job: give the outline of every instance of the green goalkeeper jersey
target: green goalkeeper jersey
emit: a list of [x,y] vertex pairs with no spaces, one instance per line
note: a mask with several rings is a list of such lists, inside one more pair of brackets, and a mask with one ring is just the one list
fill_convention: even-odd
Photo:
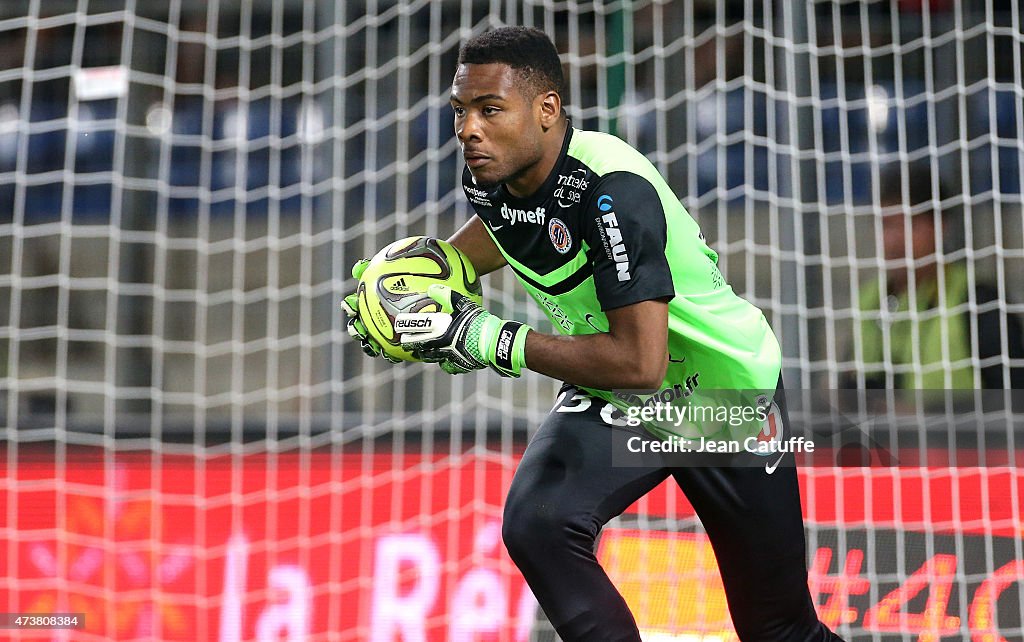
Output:
[[[606,311],[647,300],[666,300],[669,306],[668,337],[669,366],[657,393],[636,395],[628,391],[586,390],[624,410],[653,400],[678,405],[701,399],[701,392],[759,391],[774,392],[780,373],[782,351],[762,312],[733,291],[717,267],[717,254],[707,244],[696,223],[655,168],[643,155],[613,135],[568,128],[559,159],[543,185],[528,198],[516,198],[503,186],[477,186],[467,167],[462,180],[468,199],[518,279],[562,334],[582,335],[609,331]],[[668,431],[688,437],[700,436],[692,428]],[[716,431],[697,430],[705,436]]]

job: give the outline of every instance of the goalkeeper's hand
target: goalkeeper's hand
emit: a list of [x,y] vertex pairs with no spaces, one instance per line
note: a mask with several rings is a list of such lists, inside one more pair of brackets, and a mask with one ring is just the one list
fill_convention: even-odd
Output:
[[439,362],[442,369],[454,375],[488,367],[507,377],[518,377],[525,362],[525,343],[530,327],[519,322],[503,320],[489,313],[471,299],[444,285],[434,284],[428,288],[427,294],[441,305],[441,312],[427,313],[398,314],[395,325],[403,329],[399,339],[403,346],[424,361]]
[[[363,322],[358,317],[358,293],[351,293],[342,300],[342,308],[348,317],[347,328],[349,335],[359,342],[364,353],[371,357],[381,357],[392,363],[399,363],[400,360],[383,351],[379,343],[369,335]],[[369,259],[362,259],[353,265],[351,272],[353,277],[358,281],[369,263]]]

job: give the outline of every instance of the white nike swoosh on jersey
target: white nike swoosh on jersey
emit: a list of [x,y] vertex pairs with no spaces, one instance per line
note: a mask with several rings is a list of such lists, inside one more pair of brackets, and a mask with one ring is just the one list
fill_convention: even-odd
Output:
[[488,223],[489,226],[492,231],[496,231],[503,228],[504,224],[496,226],[492,225],[493,224]]
[[785,455],[784,453],[772,464],[765,464],[765,470],[767,474],[772,475]]

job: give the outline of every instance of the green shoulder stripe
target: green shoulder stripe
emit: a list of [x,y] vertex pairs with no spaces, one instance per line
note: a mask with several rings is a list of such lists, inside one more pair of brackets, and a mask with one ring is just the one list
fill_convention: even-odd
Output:
[[638,175],[657,185],[663,180],[660,174],[645,156],[617,137],[606,133],[592,131],[574,130],[568,149],[567,154],[583,163],[599,177],[616,171],[627,171]]

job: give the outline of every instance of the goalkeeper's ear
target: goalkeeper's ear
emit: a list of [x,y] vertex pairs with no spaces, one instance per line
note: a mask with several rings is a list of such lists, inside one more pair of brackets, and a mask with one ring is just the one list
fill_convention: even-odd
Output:
[[565,114],[562,105],[561,96],[555,91],[549,91],[538,96],[537,103],[538,107],[539,121],[545,132],[549,131],[559,123]]

